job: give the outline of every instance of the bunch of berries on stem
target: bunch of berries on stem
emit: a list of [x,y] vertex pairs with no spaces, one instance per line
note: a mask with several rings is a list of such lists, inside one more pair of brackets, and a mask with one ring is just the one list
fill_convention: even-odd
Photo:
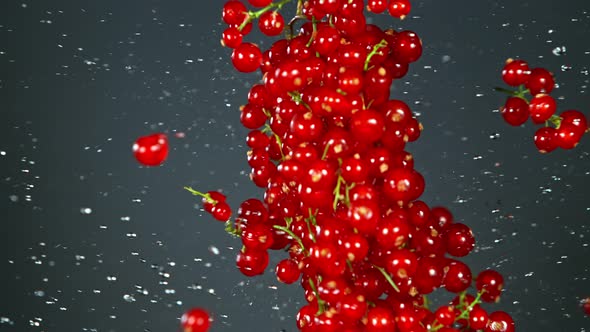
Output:
[[503,88],[496,88],[496,90],[510,94],[500,111],[505,121],[512,126],[521,126],[530,118],[535,125],[544,125],[535,131],[534,143],[540,153],[549,153],[558,148],[571,149],[577,146],[584,134],[588,132],[588,121],[582,112],[575,110],[567,110],[557,115],[557,101],[549,94],[554,90],[555,82],[553,75],[546,68],[535,68],[531,70],[527,62],[523,60],[508,59],[502,71],[502,77],[505,83],[513,87],[518,87],[517,91]]
[[[231,61],[238,72],[262,72],[262,80],[252,85],[245,105],[240,108],[240,122],[249,131],[246,140],[249,149],[247,157],[252,182],[263,191],[261,199],[251,198],[241,203],[236,218],[231,220],[225,196],[218,192],[201,193],[191,188],[186,189],[201,197],[206,211],[225,224],[227,232],[241,239],[243,246],[235,261],[240,272],[249,277],[263,274],[269,266],[269,250],[282,250],[286,256],[274,268],[277,279],[284,284],[299,283],[304,291],[306,303],[296,314],[296,326],[303,332],[444,332],[463,331],[514,332],[514,321],[503,311],[488,312],[481,304],[498,302],[505,283],[502,275],[491,268],[475,274],[460,259],[474,250],[475,240],[470,227],[457,221],[448,209],[441,206],[431,207],[420,199],[425,187],[425,178],[414,168],[414,157],[405,148],[420,137],[423,128],[406,102],[391,94],[392,82],[406,75],[410,66],[422,55],[422,42],[415,31],[384,29],[367,22],[365,13],[387,13],[396,19],[409,15],[410,1],[362,0],[248,0],[251,11],[243,1],[229,0],[223,6],[222,17],[227,26],[221,42],[232,50]],[[266,36],[285,35],[265,50],[245,40],[255,23]],[[456,295],[452,302],[435,305],[427,297],[440,288]],[[295,16],[287,21],[280,11],[290,4],[294,5]]]

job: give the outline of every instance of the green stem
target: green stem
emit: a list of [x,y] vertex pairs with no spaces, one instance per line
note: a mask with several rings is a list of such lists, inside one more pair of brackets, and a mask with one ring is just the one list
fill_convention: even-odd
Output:
[[341,185],[344,181],[344,180],[341,175],[338,175],[337,183],[333,193],[334,193],[333,209],[334,211],[337,209],[337,205],[340,200],[340,193]]
[[318,303],[318,311],[316,315],[318,315],[322,314],[325,310],[325,302],[319,297],[319,293],[316,286],[314,282],[310,277],[309,279],[309,283],[316,298]]
[[277,11],[281,9],[285,4],[290,2],[293,0],[283,0],[279,2],[274,2],[267,6],[257,11],[253,12],[251,11],[247,12],[247,19],[239,26],[238,30],[242,30],[246,25],[259,17],[266,12],[272,10],[270,9],[276,8]]
[[380,49],[386,47],[387,45],[387,41],[384,39],[377,44],[376,44],[368,55],[365,61],[364,67],[364,71],[367,71],[369,68],[369,63],[372,57],[378,53]]
[[[469,318],[469,314],[475,305],[481,303],[481,296],[483,295],[483,291],[477,294],[477,296],[472,303],[471,303],[466,307],[462,310],[461,314],[456,317],[455,321],[458,321],[462,319],[467,319]],[[432,327],[427,331],[429,332],[435,332],[444,327],[441,323],[440,325],[436,320],[433,323]],[[460,303],[459,308],[464,307],[463,304],[466,292],[462,292],[460,295]]]
[[217,201],[211,198],[211,197],[209,194],[200,192],[201,191],[194,190],[193,188],[184,186],[186,187],[183,188],[188,191],[193,195],[202,197],[209,203],[213,204],[213,205],[217,204]]
[[395,291],[399,293],[400,291],[399,289],[391,277],[384,268],[380,267],[376,265],[372,264],[373,267],[379,270],[381,274],[385,277],[388,282],[392,287]]
[[529,102],[527,98],[526,99],[526,94],[529,93],[529,89],[524,89],[522,85],[520,85],[518,90],[512,90],[500,87],[495,87],[494,89],[495,91],[505,93],[511,96],[517,97]]
[[234,227],[234,226],[231,220],[228,220],[225,224],[225,231],[229,234],[235,237],[240,237],[241,235],[241,230]]
[[301,248],[306,254],[307,252],[307,251],[303,244],[302,240],[289,229],[283,226],[278,225],[274,225],[273,228],[283,231],[297,241]]

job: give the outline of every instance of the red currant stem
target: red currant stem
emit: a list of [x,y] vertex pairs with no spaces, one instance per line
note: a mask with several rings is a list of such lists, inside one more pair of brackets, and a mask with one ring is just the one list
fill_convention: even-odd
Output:
[[225,231],[229,234],[235,237],[240,237],[241,235],[241,230],[235,228],[231,220],[228,220],[225,224]]
[[556,129],[559,129],[562,119],[562,118],[556,115],[552,115],[546,122],[546,126],[550,123],[555,126]]
[[292,101],[293,101],[299,105],[303,105],[307,110],[311,112],[312,111],[311,107],[302,100],[301,95],[298,91],[294,91],[296,92],[290,92],[287,94],[291,97]]
[[216,200],[212,199],[210,195],[209,194],[200,192],[190,187],[185,187],[183,188],[196,196],[200,196],[206,199],[208,203],[210,203],[214,205],[218,203]]
[[281,159],[284,160],[285,160],[285,156],[281,147],[283,146],[282,143],[281,139],[277,134],[272,131],[272,129],[268,123],[266,123],[263,132],[266,130],[266,132],[270,132],[275,138],[279,147],[279,151],[281,155]]
[[293,218],[289,217],[288,217],[284,218],[284,219],[286,223],[286,227],[289,228],[290,228],[292,221],[293,223]]
[[423,307],[428,310],[429,310],[429,300],[427,296],[425,295],[423,295]]
[[317,34],[317,21],[313,16],[312,18],[312,26],[313,30],[309,40],[305,46],[309,48],[314,40]]
[[399,293],[400,291],[398,287],[395,284],[393,280],[390,275],[386,272],[384,268],[378,266],[373,264],[371,264],[374,268],[378,269],[395,291]]
[[247,12],[247,19],[239,26],[238,30],[242,30],[247,24],[251,22],[255,19],[259,17],[266,12],[276,7],[278,12],[285,4],[290,2],[293,0],[283,0],[279,2],[274,2],[267,6],[257,11],[253,12],[251,11]]
[[312,227],[311,227],[310,223],[314,223],[313,224],[315,228],[315,221],[312,222],[311,217],[309,218],[305,218],[304,220],[307,226],[309,232],[311,236],[313,242],[314,242],[315,244],[316,240],[315,232],[312,231]]
[[288,228],[283,226],[277,225],[273,225],[273,228],[283,231],[293,238],[295,240],[296,240],[304,252],[307,253],[307,251],[303,244],[302,240],[296,235]]
[[525,96],[525,94],[529,92],[529,90],[523,90],[522,86],[519,86],[519,89],[515,91],[508,89],[507,89],[500,87],[495,87],[494,90],[498,92],[502,92],[508,94],[508,95],[520,98],[528,102],[530,102],[528,100]]
[[318,303],[318,312],[315,314],[318,315],[322,314],[325,310],[325,303],[319,296],[319,294],[316,286],[314,282],[310,277],[309,279],[309,283],[316,298]]
[[477,296],[471,304],[465,308],[462,312],[456,319],[456,321],[462,319],[466,319],[469,317],[469,313],[473,308],[476,305],[480,303],[481,303],[481,298],[485,290],[482,290],[480,293],[479,291]]
[[314,214],[310,207],[309,209],[308,207],[309,219],[315,227],[316,226],[317,226],[316,216],[317,212],[317,210]]
[[326,147],[325,147],[322,155],[321,160],[326,160],[327,154],[329,150],[329,148],[331,144],[329,141],[327,145],[326,143]]
[[352,264],[349,259],[346,259],[346,263],[350,271],[353,272],[354,270],[353,266],[352,265]]
[[288,30],[287,39],[292,39],[294,36],[294,26],[299,20],[303,20],[307,19],[303,14],[303,0],[298,0],[296,12],[295,16],[291,19],[287,25],[288,26]]
[[355,183],[350,184],[352,185],[346,186],[345,195],[345,203],[348,207],[350,204],[350,198],[349,191],[355,187]]
[[341,184],[345,182],[341,175],[338,175],[338,178],[336,186],[333,193],[334,193],[335,198],[334,196],[333,206],[334,212],[337,208],[337,205],[341,198],[340,192]]
[[380,49],[387,46],[387,41],[384,39],[377,44],[376,44],[368,55],[365,61],[364,67],[364,71],[367,71],[369,68],[369,63],[372,57],[378,53]]

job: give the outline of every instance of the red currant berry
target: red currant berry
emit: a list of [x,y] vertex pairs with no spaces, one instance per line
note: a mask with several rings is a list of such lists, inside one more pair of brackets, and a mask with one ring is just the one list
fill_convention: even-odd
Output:
[[543,123],[549,119],[555,112],[557,107],[554,98],[548,95],[542,94],[536,96],[530,101],[529,108],[530,116],[533,122],[537,124]]
[[291,284],[295,282],[299,279],[300,275],[300,271],[298,265],[294,260],[290,259],[284,259],[277,264],[275,272],[278,280],[286,284]]
[[367,10],[376,14],[379,14],[383,12],[387,9],[388,5],[387,0],[369,0],[367,6]]
[[223,7],[222,14],[222,18],[225,23],[229,25],[239,25],[243,23],[247,16],[247,9],[245,5],[241,1],[235,0],[230,0],[225,3]]
[[471,285],[472,279],[472,274],[470,269],[467,265],[462,262],[455,260],[449,260],[444,270],[446,271],[443,280],[443,284],[446,290],[452,293],[458,293],[462,292],[467,289]]
[[215,204],[211,211],[211,215],[217,220],[223,222],[225,222],[229,220],[231,216],[232,212],[230,206],[225,202],[217,202],[219,203]]
[[489,269],[484,271],[480,272],[476,279],[476,288],[479,292],[483,292],[481,299],[486,302],[494,302],[498,301],[503,288],[504,279],[501,274],[494,270]]
[[581,136],[588,131],[588,122],[584,114],[578,111],[574,110],[568,110],[563,112],[559,115],[562,119],[560,124],[565,124],[574,126],[577,130],[576,129],[577,134]]
[[162,164],[165,160],[169,151],[168,140],[166,135],[162,134],[153,134],[148,136],[144,136],[137,139],[133,145],[132,150],[137,161],[143,165],[148,166],[156,166]]
[[509,124],[513,126],[520,126],[526,122],[529,116],[529,107],[527,103],[524,99],[517,97],[509,97],[504,105],[501,109],[501,113],[505,121]]
[[481,308],[478,304],[469,312],[469,327],[475,330],[480,330],[485,328],[488,322],[488,315],[485,309]]
[[389,309],[381,307],[374,307],[369,309],[367,315],[367,322],[365,328],[365,332],[377,332],[396,331],[395,323],[394,319],[395,317],[393,312]]
[[203,309],[199,308],[195,308],[186,312],[181,318],[181,326],[184,332],[208,332],[210,325],[210,317],[208,312]]
[[549,71],[543,68],[534,68],[531,72],[527,81],[525,85],[529,90],[530,94],[534,96],[541,93],[548,94],[554,89],[555,83],[553,76]]
[[518,86],[526,83],[530,75],[530,69],[527,63],[522,60],[518,60],[508,59],[502,71],[502,78],[507,85],[514,86]]
[[557,142],[558,146],[564,149],[572,149],[577,146],[582,136],[579,130],[575,125],[566,123],[564,125],[562,122],[557,130]]
[[475,244],[475,240],[472,232],[470,228],[464,224],[460,223],[455,223],[448,226],[444,234],[445,239],[446,243],[447,252],[451,255],[457,257],[463,257],[469,254],[473,249]]
[[238,253],[236,260],[236,264],[240,271],[246,276],[250,277],[262,274],[268,265],[269,260],[269,256],[267,250],[258,250],[245,248]]
[[411,9],[411,4],[409,0],[389,0],[388,10],[390,15],[393,17],[400,18],[402,19],[410,13]]
[[223,46],[231,48],[235,48],[239,46],[242,42],[243,38],[243,34],[235,27],[230,27],[225,30],[224,31],[222,35],[222,41],[221,41]]
[[396,202],[408,202],[416,199],[424,192],[424,179],[421,174],[415,171],[404,168],[398,168],[392,170],[386,174],[383,189],[383,191],[390,200]]
[[231,56],[231,59],[234,66],[238,71],[246,73],[255,71],[259,68],[262,63],[262,54],[259,48],[255,44],[249,43],[243,43],[235,48]]
[[284,28],[285,24],[284,18],[279,12],[273,11],[269,11],[264,13],[259,17],[258,26],[260,30],[264,35],[269,36],[275,36],[281,34]]
[[454,322],[457,315],[453,306],[447,305],[439,307],[436,311],[435,315],[437,322],[443,325],[444,326],[449,326]]
[[542,127],[537,130],[534,136],[534,142],[539,152],[544,153],[548,153],[554,151],[558,147],[558,143],[557,130],[552,127]]
[[503,311],[497,311],[491,313],[488,317],[488,321],[484,331],[487,332],[515,332],[515,325],[513,320],[510,315]]
[[410,63],[414,62],[418,60],[422,54],[422,43],[420,39],[416,33],[412,31],[402,31],[395,35],[395,43],[392,47],[393,55],[395,59],[403,63]]

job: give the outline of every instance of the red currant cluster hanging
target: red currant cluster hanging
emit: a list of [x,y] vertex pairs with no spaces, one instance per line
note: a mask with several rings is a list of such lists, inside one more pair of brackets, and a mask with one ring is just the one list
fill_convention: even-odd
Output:
[[[251,87],[247,102],[241,109],[240,121],[247,128],[248,162],[253,183],[264,190],[263,201],[252,197],[241,204],[235,221],[229,220],[231,212],[223,195],[218,192],[201,193],[190,188],[185,189],[203,198],[204,208],[218,220],[226,222],[226,231],[241,238],[243,246],[237,257],[237,267],[246,277],[263,274],[269,263],[268,250],[286,250],[289,256],[278,263],[275,272],[278,280],[289,285],[298,281],[304,290],[307,303],[297,312],[296,324],[303,332],[396,332],[448,332],[459,331],[514,332],[514,321],[503,311],[488,313],[480,303],[498,301],[504,285],[502,276],[494,270],[484,270],[472,278],[472,270],[457,258],[470,254],[475,243],[471,228],[455,221],[450,211],[443,207],[430,207],[419,199],[425,188],[424,177],[415,170],[413,156],[405,150],[406,144],[419,138],[422,127],[406,103],[390,97],[392,81],[406,75],[410,64],[422,55],[422,42],[413,31],[382,30],[379,26],[366,23],[365,8],[374,13],[389,12],[392,16],[403,18],[410,10],[409,1],[361,0],[279,0],[247,0],[257,11],[249,11],[243,1],[231,0],[224,3],[222,17],[228,28],[223,32],[222,43],[233,50],[231,61],[239,72],[261,71],[264,79]],[[267,51],[243,40],[256,20],[260,31],[271,37],[286,32],[287,37],[276,41]],[[426,296],[442,287],[457,296],[452,302],[435,307]],[[279,10],[290,2],[297,2],[295,17],[286,24]],[[202,327],[185,323],[197,320],[184,317],[184,331],[207,331]]]
[[[519,89],[515,91],[499,88],[495,89],[511,95],[501,109],[501,113],[505,121],[512,126],[519,126],[523,124],[530,118],[534,124],[544,124],[544,127],[538,129],[534,136],[534,142],[538,150],[542,153],[549,153],[557,148],[570,149],[574,148],[588,130],[588,123],[584,114],[576,110],[567,110],[556,116],[557,104],[554,98],[549,95],[555,87],[554,76],[547,70],[543,68],[535,68],[531,70],[526,61],[508,59],[502,72],[502,77],[505,83]],[[526,96],[528,94],[533,97],[529,101]]]

